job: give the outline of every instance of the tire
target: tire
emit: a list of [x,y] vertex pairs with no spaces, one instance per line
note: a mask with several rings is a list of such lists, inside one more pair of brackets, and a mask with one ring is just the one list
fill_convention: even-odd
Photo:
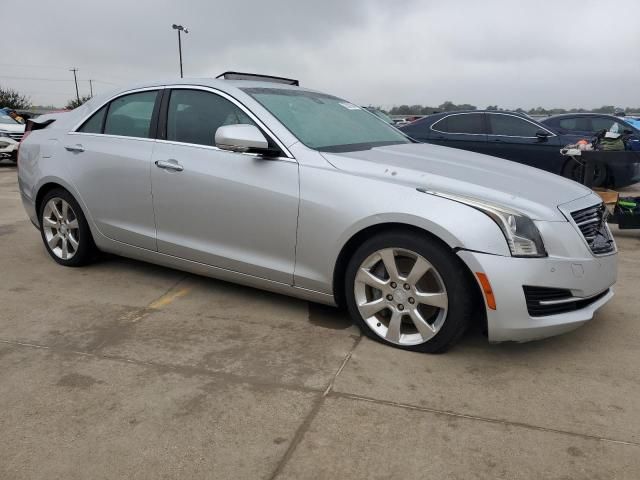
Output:
[[[563,169],[562,175],[579,183],[582,183],[582,169],[580,164],[570,159],[565,165]],[[608,171],[606,166],[599,163],[596,163],[594,168],[593,187],[603,187],[607,181],[608,176]]]
[[71,267],[77,267],[85,265],[92,261],[97,251],[86,219],[78,203],[68,191],[60,188],[46,193],[41,203],[39,212],[40,232],[45,247],[50,256],[61,265]]
[[[374,236],[362,244],[355,252],[350,260],[345,273],[345,297],[348,310],[352,318],[366,336],[382,343],[406,350],[434,353],[444,352],[463,335],[470,323],[476,301],[475,287],[465,265],[445,246],[427,236],[401,231],[391,231]],[[393,255],[397,275],[389,274],[388,267],[390,251]]]

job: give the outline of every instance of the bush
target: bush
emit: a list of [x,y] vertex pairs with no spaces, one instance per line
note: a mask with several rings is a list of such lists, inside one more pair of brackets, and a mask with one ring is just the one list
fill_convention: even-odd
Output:
[[81,96],[79,100],[76,98],[69,100],[66,105],[65,108],[71,110],[76,108],[82,105],[92,98],[89,94],[85,96]]
[[11,109],[18,110],[23,110],[31,108],[31,99],[21,94],[17,91],[9,88],[0,87],[0,108],[7,107]]

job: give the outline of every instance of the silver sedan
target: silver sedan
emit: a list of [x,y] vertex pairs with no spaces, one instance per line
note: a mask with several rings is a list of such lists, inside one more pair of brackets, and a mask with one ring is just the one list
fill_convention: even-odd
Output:
[[229,75],[225,78],[146,83],[97,98],[71,112],[38,117],[19,149],[19,185],[26,212],[41,233],[46,250],[58,264],[74,267],[89,263],[100,250],[331,305],[344,305],[366,335],[392,346],[427,352],[443,351],[455,342],[472,322],[483,322],[490,341],[526,341],[570,331],[593,317],[595,311],[612,298],[616,274],[616,247],[605,221],[603,203],[592,191],[576,183],[530,167],[465,151],[417,143],[369,112],[343,99],[297,86],[297,82],[278,78]]

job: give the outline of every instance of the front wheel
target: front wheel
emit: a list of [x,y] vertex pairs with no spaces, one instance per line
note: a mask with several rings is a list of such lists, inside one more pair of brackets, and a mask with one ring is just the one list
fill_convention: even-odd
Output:
[[371,238],[358,248],[347,267],[345,283],[347,306],[352,317],[366,335],[378,341],[403,349],[434,353],[444,351],[462,336],[470,322],[473,310],[474,292],[465,266],[448,248],[425,236],[402,232],[389,232]]
[[[583,183],[583,166],[574,160],[570,159],[565,165],[563,169],[563,176],[579,183]],[[607,181],[608,173],[606,165],[596,163],[594,166],[594,171],[592,185],[594,187],[603,187]]]

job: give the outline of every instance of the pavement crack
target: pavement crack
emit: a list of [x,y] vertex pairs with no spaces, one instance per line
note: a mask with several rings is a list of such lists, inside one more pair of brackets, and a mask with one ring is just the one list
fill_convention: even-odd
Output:
[[640,447],[640,443],[605,437],[564,430],[545,427],[525,423],[479,416],[438,409],[407,404],[353,394],[334,391],[330,393],[332,397],[365,402],[433,414],[459,418],[475,421],[508,426],[524,428],[537,431],[565,435],[585,439],[637,447]]
[[343,370],[351,358],[354,351],[361,341],[362,335],[358,337],[349,351],[346,355],[338,369],[331,379],[326,389],[316,398],[310,411],[296,431],[293,438],[288,447],[287,450],[273,472],[268,478],[272,480],[276,479],[281,473],[293,455],[298,446],[302,441],[304,436],[309,429],[324,403],[325,398],[329,395],[338,376]]

